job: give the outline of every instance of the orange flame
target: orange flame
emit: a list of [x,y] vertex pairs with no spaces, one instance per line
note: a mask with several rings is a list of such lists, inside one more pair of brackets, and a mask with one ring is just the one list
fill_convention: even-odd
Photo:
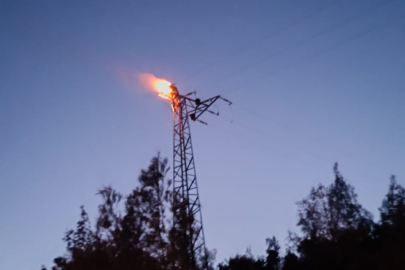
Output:
[[171,83],[165,80],[161,79],[156,79],[158,80],[154,81],[154,84],[159,94],[158,95],[162,97],[167,99],[171,99],[172,90],[170,87]]
[[159,78],[151,74],[140,73],[139,76],[140,81],[148,88],[156,91],[160,97],[170,100],[171,100],[172,96],[172,90],[170,87],[171,83],[165,79]]

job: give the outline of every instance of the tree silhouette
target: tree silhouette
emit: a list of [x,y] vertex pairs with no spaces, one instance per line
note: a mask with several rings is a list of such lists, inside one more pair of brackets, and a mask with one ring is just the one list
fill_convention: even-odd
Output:
[[265,260],[259,258],[255,259],[252,255],[236,256],[219,265],[219,270],[244,269],[266,269],[299,270],[384,270],[405,269],[405,189],[396,183],[395,177],[392,177],[388,192],[380,208],[381,218],[380,222],[374,223],[370,212],[364,209],[358,201],[354,187],[347,183],[339,171],[336,163],[333,170],[335,178],[334,182],[328,186],[321,185],[311,189],[309,195],[298,203],[298,226],[301,230],[301,235],[289,233],[289,245],[283,259],[280,255],[278,242],[274,237],[267,239],[267,256]]
[[[191,258],[188,253],[191,238],[188,232],[193,233],[193,216],[187,212],[187,206],[176,203],[179,198],[174,197],[171,191],[171,181],[165,177],[169,170],[167,159],[162,159],[158,154],[151,162],[147,170],[142,170],[138,179],[140,184],[127,196],[123,196],[111,187],[104,187],[96,193],[101,199],[94,228],[90,225],[90,218],[82,205],[80,209],[80,217],[75,229],[68,230],[63,239],[66,244],[67,255],[54,258],[52,270],[127,270],[132,269],[147,270],[178,270],[205,269],[205,261],[209,262],[208,270],[214,269],[215,251],[207,251],[207,259],[200,253]],[[336,163],[333,169],[335,179],[329,186],[320,185],[310,190],[309,195],[298,203],[298,227],[302,230],[300,234],[289,233],[289,244],[284,257],[281,256],[280,245],[274,236],[266,239],[266,256],[253,257],[249,248],[245,255],[235,255],[217,266],[218,270],[313,270],[405,270],[405,189],[397,183],[395,177],[391,177],[389,188],[380,208],[380,222],[374,223],[371,214],[360,205],[354,188],[343,178]],[[174,205],[181,208],[173,210]],[[41,270],[47,269],[43,265]],[[172,224],[175,217],[176,223]]]
[[284,258],[283,267],[282,265],[282,270],[299,270],[300,268],[299,259],[296,254],[295,254],[291,252],[287,252],[286,256]]
[[123,196],[111,187],[105,187],[97,193],[103,201],[98,207],[99,211],[94,230],[90,225],[89,218],[85,210],[81,206],[81,217],[77,224],[76,229],[67,231],[63,240],[65,241],[68,255],[56,258],[52,270],[87,269],[170,269],[168,265],[168,253],[169,239],[166,228],[169,221],[166,218],[166,211],[170,206],[171,193],[170,188],[170,180],[166,180],[165,177],[169,169],[167,165],[167,159],[162,159],[158,155],[152,159],[151,163],[147,170],[142,170],[139,179],[139,185],[124,199],[124,214],[120,212]]
[[335,180],[330,186],[326,187],[321,185],[317,188],[312,188],[309,196],[298,203],[299,209],[299,220],[298,225],[304,234],[299,242],[298,249],[300,256],[300,263],[303,269],[356,269],[368,264],[362,258],[366,256],[361,248],[369,239],[373,226],[372,215],[358,203],[356,194],[353,187],[345,181],[338,169],[338,165],[336,163],[334,167]]
[[347,183],[339,172],[337,162],[334,167],[335,181],[328,187],[320,185],[316,188],[312,188],[309,196],[298,203],[299,209],[299,219],[298,226],[300,226],[305,238],[310,239],[324,238],[331,240],[336,240],[345,230],[356,229],[362,227],[370,229],[372,225],[372,215],[359,204],[357,200],[357,195],[351,185]]
[[405,189],[396,182],[395,176],[392,176],[388,192],[382,203],[380,210],[381,220],[376,227],[374,235],[378,242],[379,246],[380,262],[380,266],[387,270],[394,269],[405,269],[405,256],[404,258],[405,250]]
[[267,251],[266,265],[266,269],[271,270],[279,270],[280,268],[280,262],[281,262],[279,253],[280,247],[276,238],[274,236],[271,238],[266,239],[267,248],[266,253]]
[[266,263],[264,259],[260,258],[254,258],[252,254],[251,255],[250,250],[248,250],[246,255],[237,255],[234,257],[229,259],[228,261],[218,265],[218,269],[221,270],[265,270],[266,268]]

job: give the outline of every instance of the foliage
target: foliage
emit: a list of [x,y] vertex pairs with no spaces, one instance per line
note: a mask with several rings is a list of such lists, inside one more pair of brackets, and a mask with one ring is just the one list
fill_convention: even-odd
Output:
[[172,244],[168,228],[172,224],[166,213],[171,206],[172,193],[170,187],[171,181],[166,179],[166,175],[169,170],[167,159],[163,159],[158,156],[152,158],[150,165],[147,170],[142,170],[139,179],[139,185],[125,198],[118,192],[111,187],[105,187],[97,193],[103,201],[98,207],[99,211],[94,230],[90,225],[89,217],[83,207],[81,207],[81,217],[77,224],[76,229],[67,231],[64,238],[68,252],[67,256],[58,257],[54,261],[53,270],[88,269],[175,269],[181,260],[171,249]]
[[[392,270],[405,269],[405,189],[397,183],[396,178],[392,176],[388,191],[380,208],[380,222],[374,222],[370,213],[361,206],[354,188],[343,178],[336,163],[333,170],[335,179],[329,186],[321,185],[311,189],[307,197],[298,202],[298,227],[302,230],[300,234],[289,232],[287,247],[284,258],[281,254],[279,242],[274,236],[266,239],[266,256],[254,257],[248,248],[246,254],[232,257],[216,266],[220,270],[354,270],[360,269],[375,270]],[[55,258],[52,270],[125,270],[129,269],[168,270],[189,270],[191,265],[196,269],[204,269],[205,261],[209,262],[208,269],[214,269],[215,251],[207,251],[208,259],[199,254],[192,260],[186,252],[190,239],[184,228],[192,228],[194,220],[192,216],[188,215],[185,207],[175,203],[178,198],[174,197],[171,191],[171,181],[165,178],[169,170],[167,159],[163,159],[158,155],[153,158],[147,170],[142,170],[138,179],[140,184],[127,196],[123,196],[111,187],[105,187],[97,193],[102,199],[94,228],[91,226],[89,216],[82,205],[80,209],[80,217],[75,229],[68,230],[63,239],[66,244],[67,255]],[[173,205],[177,205],[179,211],[174,211]],[[175,218],[176,225],[172,226]],[[41,270],[47,269],[43,265]]]
[[251,256],[236,256],[219,265],[219,270],[250,269],[312,270],[364,270],[394,270],[405,269],[405,190],[402,186],[398,185],[394,176],[391,179],[388,193],[384,199],[380,209],[381,219],[379,223],[374,223],[371,214],[361,206],[357,199],[357,195],[354,189],[343,177],[335,164],[334,169],[335,181],[328,186],[321,185],[311,189],[309,195],[298,203],[298,226],[301,230],[301,235],[289,232],[286,254],[282,259],[279,254],[279,246],[277,241],[274,237],[267,240],[267,258],[263,261],[260,257],[256,259]]

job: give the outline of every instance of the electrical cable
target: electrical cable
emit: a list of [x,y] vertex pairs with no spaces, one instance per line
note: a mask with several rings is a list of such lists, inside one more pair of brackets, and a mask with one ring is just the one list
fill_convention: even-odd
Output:
[[[212,82],[201,88],[209,89],[212,88],[211,86],[215,85],[222,81],[229,78],[231,75],[234,76],[253,67],[266,61],[274,56],[278,56],[295,48],[297,48],[308,42],[321,37],[325,35],[330,33],[330,31],[334,31],[339,28],[359,19],[369,14],[365,12],[360,12],[355,16],[347,19],[342,22],[344,23],[336,23],[321,30],[304,39],[299,41],[288,47],[282,49],[275,54],[271,54],[264,58],[250,65],[242,67],[242,68],[236,71],[231,72]],[[287,68],[295,66],[306,60],[313,58],[322,54],[328,51],[344,44],[341,42],[336,45],[323,50],[310,54],[297,62],[292,63],[286,65]],[[371,7],[368,11],[376,9],[388,3],[392,3],[392,0],[390,0]],[[347,39],[342,42],[344,42],[350,41],[365,35],[364,33],[360,35],[356,34],[354,37],[352,36]],[[240,86],[228,91],[221,93],[228,93],[243,89],[243,83]],[[266,75],[267,77],[279,73],[282,69],[277,69],[271,73]]]
[[[273,31],[271,34],[267,35],[263,38],[253,43],[250,43],[238,50],[224,56],[214,61],[207,65],[203,66],[198,69],[187,75],[187,77],[193,77],[200,74],[205,72],[211,68],[221,63],[241,54],[242,53],[252,49],[256,47],[260,44],[264,42],[281,34],[282,32]],[[315,11],[304,17],[296,20],[289,24],[284,27],[283,32],[287,29],[292,28],[303,23],[304,22],[310,19],[316,15],[325,11],[337,5],[340,1],[332,1],[330,5],[324,6],[315,10]]]
[[[384,24],[379,26],[379,27],[370,28],[366,31],[362,33],[358,33],[354,35],[351,36],[342,42],[340,43],[334,44],[336,45],[325,49],[321,51],[319,51],[309,55],[301,60],[291,64],[285,66],[285,68],[292,68],[298,65],[307,60],[318,57],[326,52],[330,51],[339,47],[346,44],[348,42],[350,42],[364,36],[377,30],[396,20],[405,18],[405,14],[403,14],[398,18],[393,18]],[[243,90],[242,85],[240,87],[236,87],[231,89],[231,90],[223,92],[223,94],[240,91],[241,90]],[[282,70],[278,70],[266,75],[266,78],[273,75],[278,73]]]

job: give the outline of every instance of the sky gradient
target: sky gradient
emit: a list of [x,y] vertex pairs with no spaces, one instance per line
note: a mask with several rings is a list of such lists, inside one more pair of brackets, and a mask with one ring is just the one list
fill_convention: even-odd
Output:
[[54,257],[64,254],[65,246],[61,239],[67,229],[75,227],[83,204],[94,222],[100,200],[95,194],[103,185],[111,185],[124,194],[129,194],[136,184],[140,170],[148,165],[151,157],[160,151],[163,156],[172,157],[172,114],[166,102],[138,84],[137,73],[150,73],[176,83],[181,93],[197,91],[198,97],[206,98],[219,94],[233,102],[231,107],[218,101],[214,109],[220,111],[220,117],[205,115],[201,118],[210,125],[191,124],[207,246],[218,250],[217,263],[250,247],[255,255],[264,254],[266,238],[275,235],[284,246],[288,230],[296,231],[297,213],[296,202],[308,194],[311,187],[319,183],[328,184],[333,181],[333,164],[337,161],[344,177],[355,186],[360,202],[378,218],[378,208],[387,191],[390,175],[395,174],[400,184],[405,184],[405,1],[106,1],[5,1],[0,3],[0,269],[40,269],[41,264],[50,265]]

